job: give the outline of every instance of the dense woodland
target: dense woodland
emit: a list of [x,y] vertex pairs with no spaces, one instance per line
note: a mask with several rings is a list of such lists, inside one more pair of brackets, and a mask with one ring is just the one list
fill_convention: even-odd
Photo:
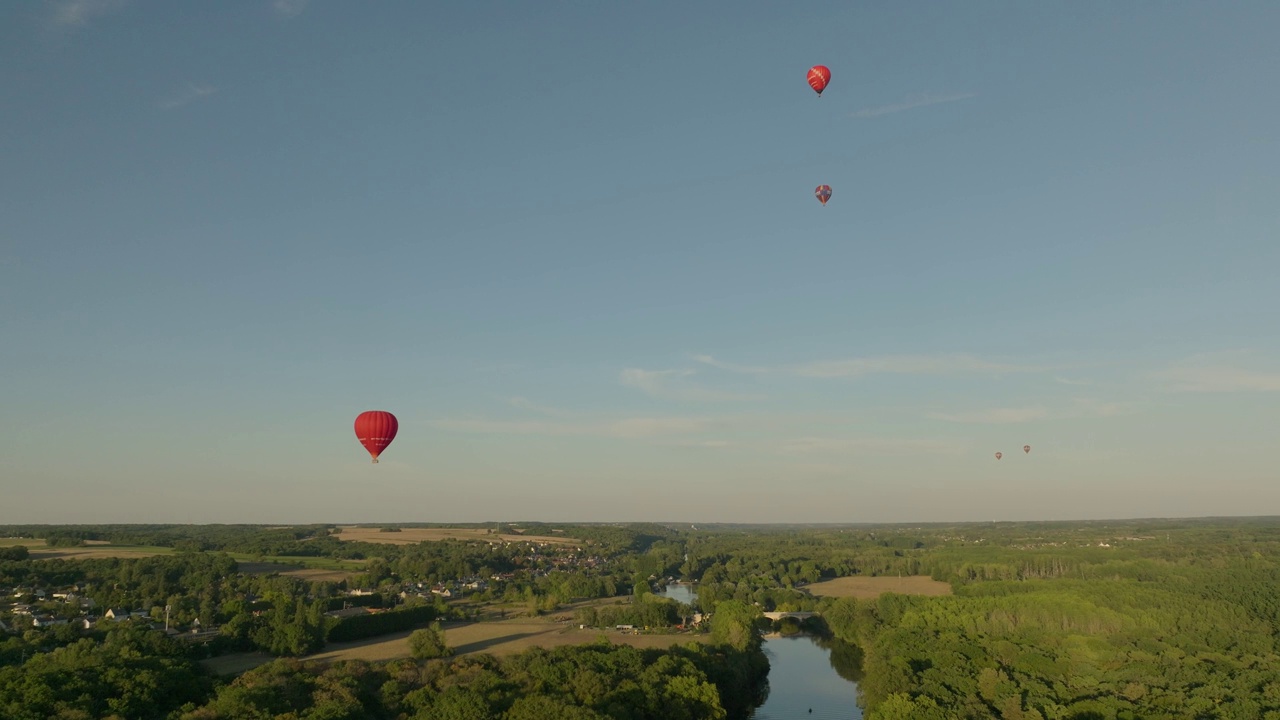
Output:
[[[533,547],[526,543],[450,540],[401,545],[343,541],[331,525],[273,529],[251,526],[0,526],[0,537],[33,539],[30,549],[12,539],[0,552],[0,619],[10,631],[0,636],[0,718],[175,718],[745,718],[767,693],[767,661],[760,651],[760,611],[815,610],[821,617],[803,624],[780,622],[776,629],[820,635],[841,675],[858,681],[867,718],[1029,718],[1076,720],[1140,718],[1280,718],[1280,521],[1272,519],[1212,520],[836,527],[602,525],[592,526],[520,524],[529,535],[555,533],[580,542],[565,547]],[[409,661],[320,665],[293,660],[339,641],[428,626],[439,619],[474,619],[484,606],[540,615],[582,598],[615,598],[622,603],[580,609],[575,621],[589,625],[634,624],[658,629],[687,624],[691,612],[708,613],[709,644],[685,643],[664,652],[598,644],[529,652],[511,658],[451,657],[442,647]],[[952,584],[953,596],[919,597],[890,594],[867,600],[821,598],[808,593],[810,584],[839,576],[921,574]],[[361,561],[356,575],[344,582],[313,582],[272,573],[242,572],[242,563],[275,558]],[[46,559],[36,538],[60,548],[92,541],[170,548],[172,553],[144,559]],[[213,677],[200,659],[250,649],[284,658],[235,678]],[[98,610],[123,607],[143,616],[125,622],[35,627],[16,608],[50,617],[78,618],[89,600]],[[682,606],[651,592],[668,579],[699,581],[697,606]],[[450,599],[404,590],[470,578],[499,578]],[[174,626],[216,628],[204,642],[183,641],[158,630],[167,605]],[[82,604],[33,595],[37,588],[73,588]],[[325,614],[357,603],[388,612],[340,618]]]

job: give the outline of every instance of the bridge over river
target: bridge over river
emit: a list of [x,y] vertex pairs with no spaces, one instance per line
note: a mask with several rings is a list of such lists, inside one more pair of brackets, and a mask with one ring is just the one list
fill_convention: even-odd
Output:
[[819,613],[813,612],[763,612],[764,617],[768,618],[775,621],[788,617],[800,620],[819,615]]

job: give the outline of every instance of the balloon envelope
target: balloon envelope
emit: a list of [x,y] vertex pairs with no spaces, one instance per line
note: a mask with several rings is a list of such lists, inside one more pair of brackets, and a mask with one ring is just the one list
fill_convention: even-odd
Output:
[[384,411],[367,411],[360,414],[356,419],[354,425],[355,433],[359,441],[371,455],[373,463],[378,463],[378,457],[394,439],[398,430],[398,420],[392,413]]
[[815,65],[807,72],[807,80],[812,89],[820,96],[830,81],[831,75],[831,71],[825,65]]
[[819,185],[815,190],[815,195],[822,205],[825,205],[832,195],[832,191],[830,185]]
[[1030,445],[1024,445],[1023,447],[1024,453],[1025,453],[1029,454],[1031,447]]
[[995,458],[999,461],[1002,457],[1002,453],[1000,452],[996,452],[995,454]]

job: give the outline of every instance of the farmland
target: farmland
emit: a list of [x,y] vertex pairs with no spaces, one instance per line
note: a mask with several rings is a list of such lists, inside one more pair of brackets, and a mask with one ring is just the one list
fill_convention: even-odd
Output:
[[435,528],[405,527],[395,532],[383,532],[380,527],[341,526],[336,537],[343,541],[377,543],[397,545],[409,545],[427,541],[456,540],[468,540],[543,543],[565,545],[578,545],[580,541],[563,537],[540,535],[529,535],[514,533],[494,533],[484,528]]
[[46,547],[43,541],[32,541],[32,545],[27,545],[32,559],[53,559],[82,560],[104,558],[141,558],[174,553],[173,548],[154,546],[140,546],[101,544],[87,544],[82,547]]
[[[707,634],[671,634],[637,635],[594,629],[579,629],[576,625],[524,619],[500,622],[456,623],[443,625],[447,642],[457,656],[488,654],[499,656],[513,655],[534,647],[549,648],[595,642],[602,635],[614,644],[645,648],[665,648],[689,642],[710,642]],[[332,643],[323,651],[302,659],[326,662],[349,660],[383,661],[410,657],[408,639],[412,631],[403,632],[347,643]],[[216,674],[236,674],[273,660],[265,653],[237,653],[207,660],[202,663]]]
[[[312,582],[339,582],[349,579],[353,573],[358,571],[358,566],[354,566],[349,570],[318,567],[309,567],[305,565],[280,562],[263,562],[239,561],[238,570],[246,574],[263,575],[278,573],[283,576],[293,577]],[[348,561],[354,563],[357,561]]]
[[874,577],[862,576],[850,576],[814,583],[808,586],[807,590],[816,597],[844,598],[875,598],[886,592],[911,595],[940,596],[953,594],[950,584],[934,580],[926,576],[878,576]]

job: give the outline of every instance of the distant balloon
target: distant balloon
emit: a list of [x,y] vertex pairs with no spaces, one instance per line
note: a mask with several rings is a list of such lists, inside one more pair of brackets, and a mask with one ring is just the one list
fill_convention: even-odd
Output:
[[825,206],[825,205],[832,195],[832,191],[830,185],[819,185],[815,190],[815,195],[821,204]]
[[1025,453],[1029,454],[1031,447],[1030,445],[1024,445],[1023,447],[1024,453]]
[[999,461],[1002,457],[1002,453],[1000,452],[996,452],[995,454],[995,458]]
[[815,65],[807,72],[807,81],[812,88],[820,97],[823,91],[827,86],[831,78],[831,71],[825,65]]
[[392,413],[384,411],[367,411],[360,414],[356,419],[354,425],[355,433],[359,441],[371,455],[373,463],[379,463],[378,457],[395,438],[398,430],[398,420]]

